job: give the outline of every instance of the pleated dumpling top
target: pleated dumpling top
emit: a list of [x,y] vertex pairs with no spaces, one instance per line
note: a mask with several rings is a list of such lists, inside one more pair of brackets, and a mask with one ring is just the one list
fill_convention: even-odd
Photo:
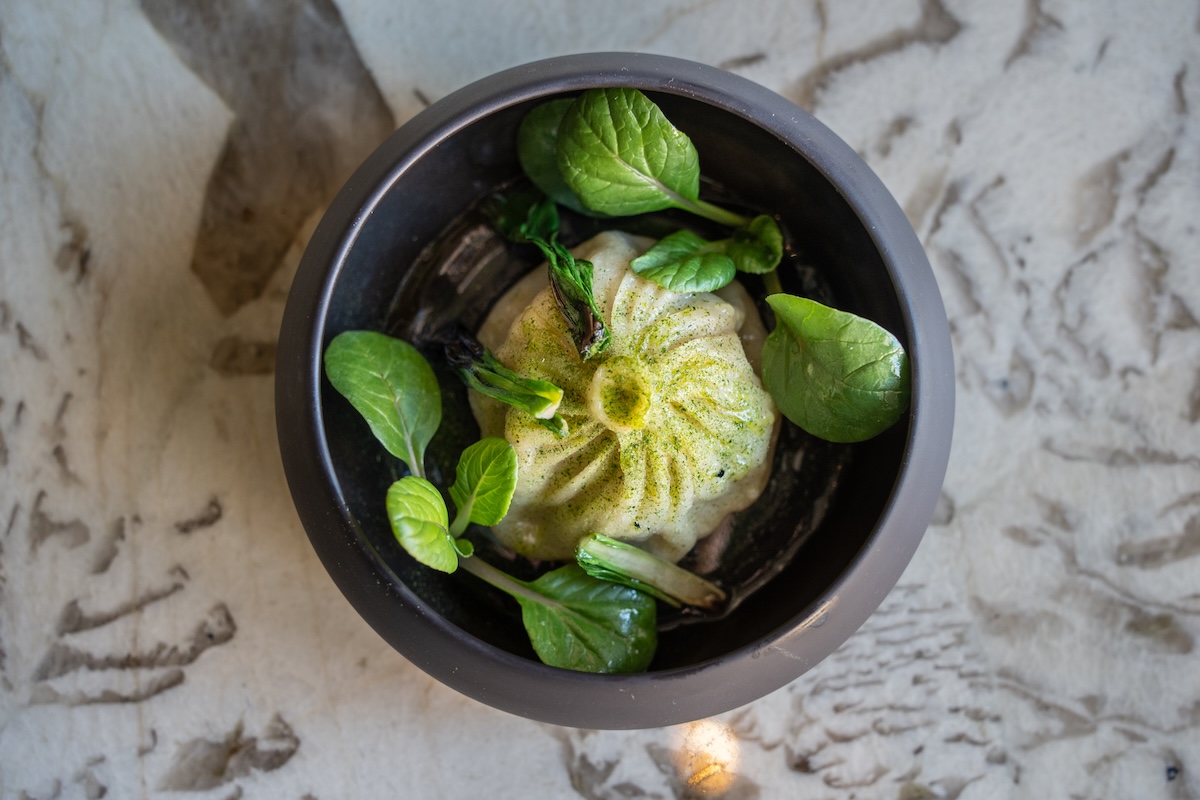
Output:
[[611,346],[597,359],[581,361],[551,290],[545,286],[544,267],[509,293],[481,328],[480,337],[506,366],[525,376],[551,381],[565,391],[559,411],[569,424],[569,434],[561,439],[526,413],[478,396],[471,398],[484,435],[503,436],[513,444],[518,457],[518,485],[508,516],[492,530],[501,541],[529,558],[555,560],[573,558],[575,541],[592,531],[632,542],[676,561],[731,513],[745,508],[760,495],[767,481],[776,411],[746,353],[755,359],[764,333],[756,311],[742,288],[734,284],[719,293],[674,293],[634,274],[628,263],[652,243],[648,240],[608,231],[577,247],[574,255],[593,262],[595,297],[611,332]]

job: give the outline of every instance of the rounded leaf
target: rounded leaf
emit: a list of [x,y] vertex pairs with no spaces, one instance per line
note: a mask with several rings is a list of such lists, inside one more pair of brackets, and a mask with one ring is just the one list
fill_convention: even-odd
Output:
[[458,552],[448,530],[448,515],[444,501],[436,488],[427,480],[414,476],[407,476],[390,485],[386,498],[386,509],[393,532],[400,545],[418,562],[446,573],[453,573],[458,565]]
[[540,104],[530,111],[521,122],[517,134],[517,152],[518,160],[527,177],[545,194],[556,202],[576,211],[587,213],[587,209],[574,194],[563,178],[558,166],[557,155],[557,143],[560,126],[567,109],[573,104],[575,98],[561,98]]
[[624,216],[659,210],[696,200],[699,193],[699,164],[697,152],[690,139],[670,123],[657,106],[638,90],[626,88],[589,89],[566,110],[560,125],[557,146],[559,171],[567,185],[586,207],[606,214]]
[[759,215],[743,228],[736,229],[731,235],[726,251],[739,271],[754,274],[764,274],[775,269],[782,260],[783,248],[782,232],[773,218],[766,215]]
[[456,468],[456,479],[449,492],[459,516],[466,516],[469,521],[481,525],[494,525],[501,521],[507,513],[517,482],[517,456],[511,444],[502,438],[490,437],[474,443],[463,452]]
[[910,375],[907,355],[896,338],[876,323],[848,312],[833,309],[809,299],[776,293],[766,298],[776,315],[777,325],[765,342],[762,358],[762,381],[781,411],[789,420],[813,435],[833,442],[855,442],[873,438],[894,424],[909,405]]
[[407,342],[375,332],[365,331],[347,331],[336,336],[327,347],[324,357],[326,375],[335,389],[345,397],[365,419],[375,436],[392,455],[404,461],[412,473],[422,474],[425,449],[440,425],[441,417],[440,389],[431,367],[421,354]]
[[527,585],[549,602],[515,594],[521,606],[523,622],[535,651],[544,663],[561,668],[598,673],[627,673],[644,671],[652,660],[657,644],[657,607],[652,597],[630,587],[590,577],[577,565],[572,564],[549,572]]
[[713,249],[723,247],[723,243],[710,243],[690,230],[682,229],[665,237],[656,243],[645,253],[634,259],[630,264],[635,273],[669,290],[676,292],[712,292],[727,285],[736,277],[735,261],[724,253]]

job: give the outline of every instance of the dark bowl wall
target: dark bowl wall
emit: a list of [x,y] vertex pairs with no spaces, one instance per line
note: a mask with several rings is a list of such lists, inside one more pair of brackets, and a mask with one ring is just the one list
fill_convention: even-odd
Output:
[[[953,397],[926,426],[945,425],[917,454],[929,467],[908,480],[911,503],[890,505],[913,433],[907,422],[857,449],[829,515],[787,568],[722,621],[668,631],[649,675],[619,677],[570,674],[535,663],[516,611],[469,575],[446,576],[417,565],[394,543],[381,504],[395,468],[354,412],[322,379],[318,357],[334,334],[351,329],[397,330],[415,322],[397,323],[391,304],[404,291],[442,292],[448,316],[478,323],[478,309],[455,295],[449,277],[413,275],[409,268],[449,222],[476,201],[519,174],[513,143],[517,124],[530,107],[555,95],[530,86],[531,80],[547,80],[563,95],[596,85],[650,86],[658,69],[687,69],[687,63],[649,57],[650,68],[619,70],[624,56],[597,56],[603,76],[575,74],[579,65],[560,62],[470,86],[410,121],[372,156],[339,194],[315,234],[297,275],[281,335],[277,402],[281,447],[296,504],[316,550],[345,595],[374,628],[412,661],[462,692],[510,711],[553,722],[615,728],[667,724],[714,713],[750,701],[799,674],[857,628],[891,588],[919,541],[937,492],[919,481],[942,483]],[[825,177],[831,172],[866,170],[853,152],[800,110],[791,122],[746,107],[740,92],[748,83],[700,66],[700,87],[673,80],[648,93],[697,145],[703,173],[764,210],[774,211],[829,282],[840,306],[873,319],[899,336],[914,357],[914,398],[946,391],[948,342],[934,335],[928,357],[938,374],[923,379],[912,305],[926,304],[945,317],[915,237],[875,177],[851,175],[849,201]],[[769,125],[796,125],[818,138],[818,151],[797,159],[795,148],[749,121],[756,116]],[[871,553],[873,576],[847,575],[878,534],[882,519],[905,530],[898,544]],[[739,686],[713,662],[732,653],[746,663],[772,636],[779,654],[746,671]],[[911,268],[931,298],[914,297],[897,287],[897,271]],[[653,683],[665,694],[633,711],[612,698],[650,692]],[[447,418],[466,409],[462,389],[447,380]],[[877,218],[861,218],[882,192],[890,206]],[[716,113],[697,93],[726,104],[735,113]],[[489,283],[489,291],[500,292],[516,275],[507,274]],[[544,697],[527,697],[531,671]],[[595,696],[579,696],[584,683],[598,688]],[[898,260],[887,251],[891,240],[900,242]],[[809,651],[795,643],[806,635],[814,641]],[[448,660],[464,666],[448,673]],[[686,687],[688,699],[671,698]],[[824,613],[840,605],[845,615]]]

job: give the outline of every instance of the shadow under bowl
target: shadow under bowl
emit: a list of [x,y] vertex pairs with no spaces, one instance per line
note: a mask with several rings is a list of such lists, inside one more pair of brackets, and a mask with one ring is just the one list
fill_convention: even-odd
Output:
[[[615,53],[559,57],[498,73],[445,97],[401,127],[357,171],[331,204],[305,252],[288,298],[277,357],[276,408],[282,457],[295,505],[313,546],[340,589],[363,618],[405,657],[446,685],[494,707],[537,720],[580,727],[620,729],[669,725],[720,713],[759,698],[800,676],[842,644],[882,602],[908,563],[932,517],[948,460],[954,403],[953,367],[946,316],[931,269],[910,224],[880,181],[848,146],[806,112],[757,84],[709,66],[662,56]],[[465,574],[439,574],[414,562],[394,542],[382,503],[397,466],[323,377],[322,354],[331,338],[344,330],[367,329],[414,336],[449,319],[477,326],[491,303],[528,265],[506,258],[431,259],[449,224],[462,221],[477,201],[520,176],[514,133],[525,112],[540,102],[595,87],[640,88],[696,143],[705,177],[755,208],[772,211],[801,251],[780,268],[785,288],[805,282],[812,271],[839,307],[871,319],[894,333],[907,348],[912,372],[912,402],[907,417],[881,437],[812,459],[784,448],[775,472],[802,473],[796,462],[829,463],[837,469],[834,492],[773,478],[774,494],[744,514],[746,525],[779,533],[795,553],[783,562],[750,567],[761,579],[724,618],[664,629],[653,665],[642,675],[598,675],[551,668],[536,660],[513,604]],[[444,396],[446,421],[430,449],[431,479],[442,487],[453,480],[453,458],[475,435],[463,392],[448,379]],[[487,275],[455,272],[463,262],[487,269]]]

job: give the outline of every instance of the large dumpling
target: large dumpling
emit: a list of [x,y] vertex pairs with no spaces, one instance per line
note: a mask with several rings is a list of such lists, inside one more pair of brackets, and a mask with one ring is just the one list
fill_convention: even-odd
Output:
[[[739,286],[723,292],[732,302],[710,293],[673,293],[632,273],[628,263],[647,248],[651,241],[608,231],[581,245],[574,254],[593,263],[595,297],[611,332],[611,345],[599,359],[581,361],[552,293],[541,276],[521,283],[500,302],[478,334],[504,364],[523,375],[553,382],[565,391],[559,411],[569,424],[569,434],[561,439],[526,413],[477,396],[471,398],[484,435],[504,436],[518,455],[518,484],[507,518],[492,530],[499,540],[521,554],[536,559],[571,559],[579,537],[594,532],[633,542],[670,560],[678,560],[729,513],[743,509],[759,497],[768,476],[776,410],[746,355],[760,339],[761,323]],[[740,333],[749,314],[756,318],[745,349]]]

